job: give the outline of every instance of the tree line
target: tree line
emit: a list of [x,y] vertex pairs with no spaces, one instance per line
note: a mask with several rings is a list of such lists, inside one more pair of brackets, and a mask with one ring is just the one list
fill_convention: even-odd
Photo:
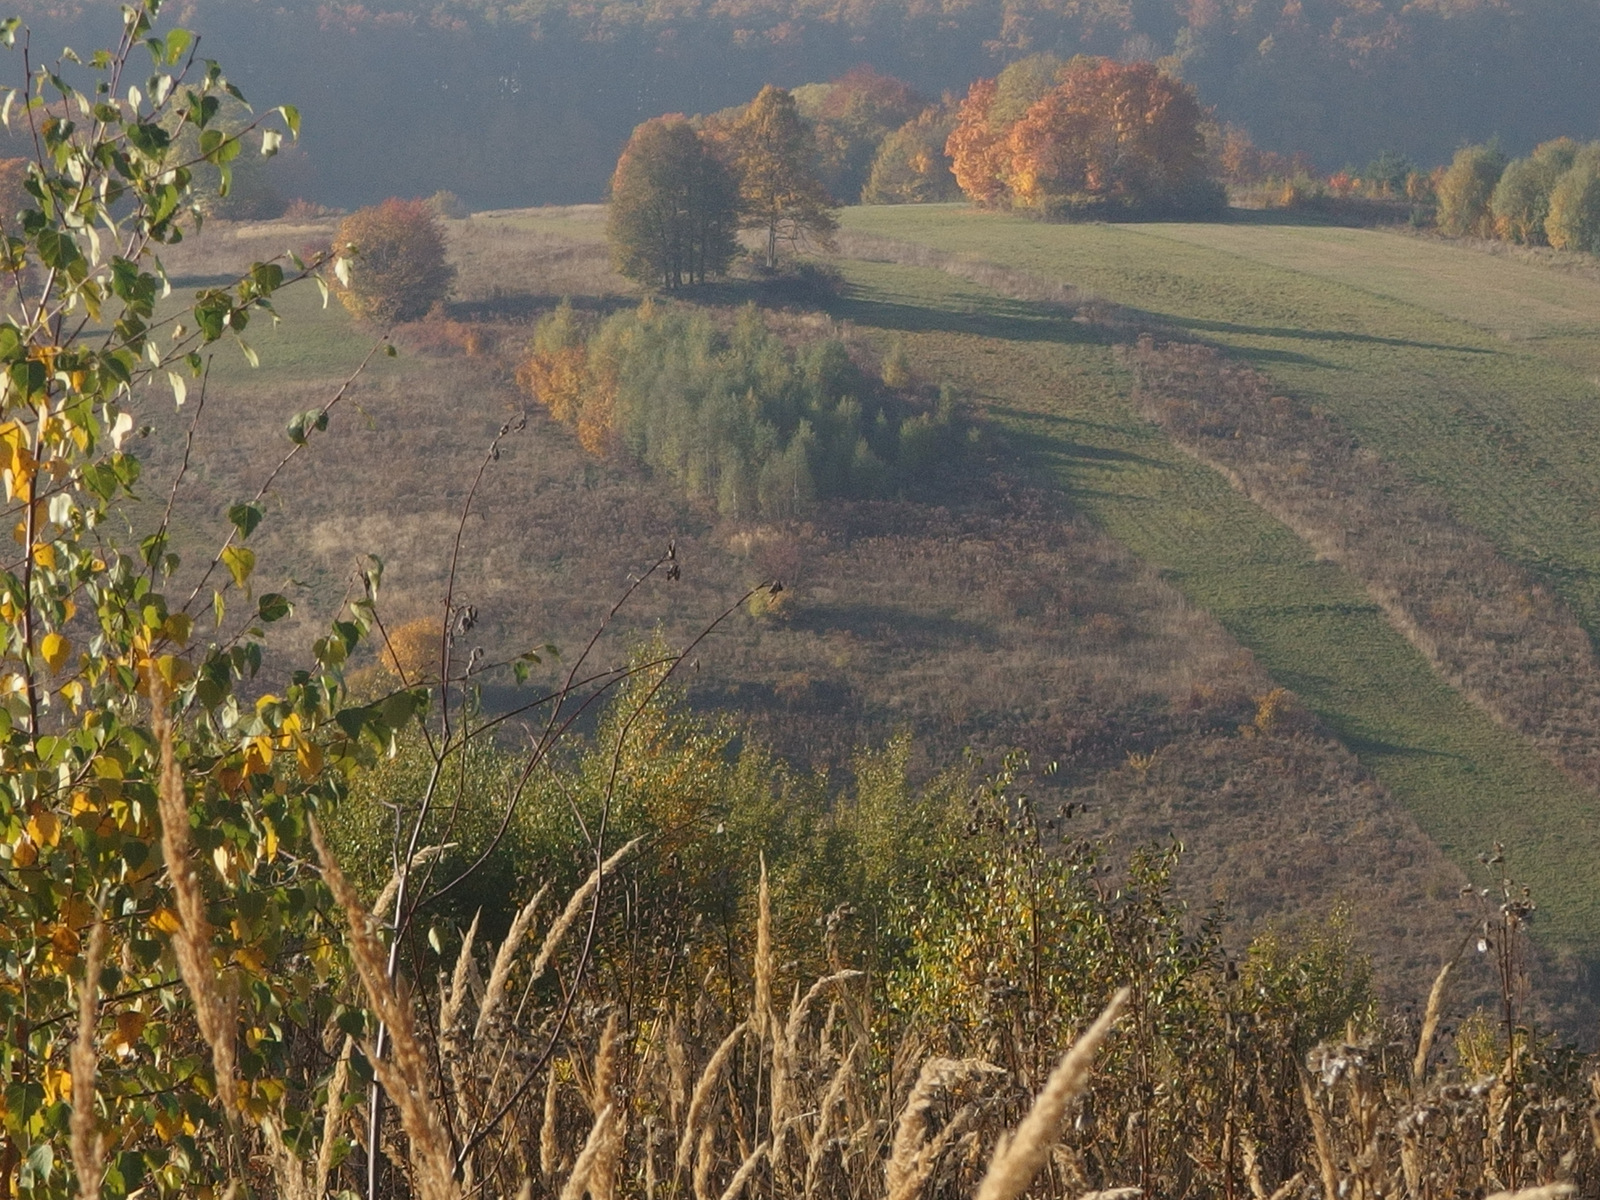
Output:
[[1564,137],[1540,144],[1527,156],[1510,160],[1494,145],[1479,145],[1462,148],[1438,180],[1438,227],[1447,234],[1496,238],[1518,244],[1600,253],[1600,142],[1579,143]]

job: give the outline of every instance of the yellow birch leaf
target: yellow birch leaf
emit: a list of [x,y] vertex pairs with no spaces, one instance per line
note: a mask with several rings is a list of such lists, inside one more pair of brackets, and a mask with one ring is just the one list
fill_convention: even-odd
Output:
[[33,557],[37,566],[53,571],[56,567],[56,558],[53,545],[46,543],[37,543],[33,550]]
[[60,822],[52,812],[46,810],[34,814],[29,819],[26,827],[29,836],[35,844],[42,846],[54,846],[59,843],[60,833]]
[[45,635],[40,644],[41,654],[53,673],[58,673],[66,663],[72,650],[70,641],[58,633],[52,632]]
[[178,932],[181,926],[178,916],[174,910],[166,907],[162,907],[155,910],[146,921],[150,926],[160,932],[170,935]]

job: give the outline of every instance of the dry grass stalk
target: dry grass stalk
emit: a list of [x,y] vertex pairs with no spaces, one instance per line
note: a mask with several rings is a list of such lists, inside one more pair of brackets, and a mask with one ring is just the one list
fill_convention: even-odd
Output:
[[1504,1191],[1490,1194],[1485,1200],[1562,1200],[1576,1192],[1576,1187],[1571,1183],[1561,1182],[1515,1191]]
[[560,1194],[560,1200],[581,1200],[590,1189],[591,1173],[609,1138],[614,1110],[608,1106],[598,1114],[582,1149],[575,1162],[570,1175]]
[[751,1030],[749,1022],[741,1022],[721,1042],[703,1070],[692,1094],[679,1145],[676,1162],[681,1170],[689,1167],[697,1133],[721,1081],[724,1070],[743,1037]]
[[718,1161],[715,1151],[715,1127],[708,1124],[701,1132],[696,1144],[692,1184],[695,1200],[715,1200],[711,1190],[711,1180]]
[[769,1150],[769,1143],[763,1142],[743,1161],[719,1200],[736,1200]]
[[[380,916],[391,907],[398,892],[404,873],[398,868],[386,883],[371,906],[371,912]],[[414,871],[423,866],[433,859],[457,847],[459,843],[452,842],[421,848],[411,857],[406,871]]]
[[171,939],[180,974],[190,991],[201,1036],[210,1048],[219,1101],[230,1122],[237,1111],[236,1046],[237,1026],[230,982],[219,978],[212,957],[212,928],[206,915],[204,894],[192,861],[188,804],[182,778],[176,763],[174,733],[167,707],[168,695],[159,674],[152,665],[147,674],[151,711],[151,727],[160,749],[158,803],[162,826],[162,849],[177,910],[178,927]]
[[97,910],[88,941],[78,997],[78,1026],[71,1052],[71,1152],[78,1183],[79,1200],[98,1200],[107,1146],[106,1136],[99,1130],[95,1107],[95,1087],[98,1056],[95,1037],[98,1015],[98,981],[105,959],[107,932],[102,913]]
[[817,1122],[807,1146],[807,1161],[803,1187],[806,1200],[814,1194],[818,1174],[833,1126],[833,1115],[845,1096],[845,1089],[854,1077],[857,1059],[862,1044],[857,1042],[843,1055],[826,1088],[818,1105]]
[[1096,1191],[1083,1194],[1078,1200],[1137,1200],[1144,1195],[1144,1190],[1136,1186],[1130,1186]]
[[441,1007],[439,1025],[441,1039],[448,1045],[456,1040],[455,1036],[467,993],[471,967],[473,962],[472,953],[481,915],[481,909],[476,912],[464,936],[452,974],[451,986]]
[[978,1059],[933,1058],[924,1064],[898,1121],[886,1169],[886,1195],[889,1200],[912,1200],[920,1194],[941,1160],[955,1142],[969,1132],[978,1112],[977,1105],[963,1105],[930,1140],[929,1117],[933,1107],[963,1083],[1006,1073],[1002,1068]]
[[610,1200],[614,1193],[625,1133],[623,1109],[615,1093],[620,1022],[614,1010],[609,1015],[600,1040],[594,1068],[591,1104],[598,1114],[611,1113],[605,1136],[601,1140],[589,1173],[588,1186],[593,1200]]
[[422,1200],[454,1200],[458,1190],[455,1184],[452,1147],[431,1101],[432,1089],[427,1057],[420,1038],[411,1004],[402,998],[388,977],[385,955],[373,931],[372,920],[327,847],[319,824],[312,818],[312,838],[325,881],[348,921],[353,962],[372,1010],[389,1031],[394,1053],[390,1058],[379,1058],[372,1047],[362,1047],[387,1095],[394,1104],[410,1143],[409,1161]]
[[754,967],[754,999],[752,1029],[758,1038],[763,1037],[771,1030],[776,1037],[776,1021],[772,1001],[773,969],[772,925],[769,884],[765,859],[763,854],[760,860],[760,876],[758,890],[757,940]]
[[559,1085],[554,1061],[549,1064],[544,1101],[539,1143],[540,1169],[546,1180],[552,1179],[559,1164],[559,1148],[557,1140],[557,1124],[559,1112]]
[[1297,1172],[1272,1193],[1270,1200],[1287,1200],[1301,1191],[1304,1184],[1304,1176],[1302,1172]]
[[1119,989],[1100,1016],[1064,1055],[1013,1136],[1002,1141],[977,1192],[977,1200],[1014,1200],[1026,1190],[1060,1136],[1062,1120],[1068,1105],[1088,1084],[1095,1053],[1112,1028],[1130,996],[1128,988]]
[[353,1046],[353,1038],[346,1036],[328,1088],[324,1111],[322,1135],[315,1170],[315,1195],[319,1199],[327,1194],[329,1178],[333,1168],[333,1158],[337,1143],[338,1130],[343,1118],[343,1099],[348,1084],[350,1057]]
[[540,978],[565,937],[598,887],[603,877],[611,872],[631,855],[644,840],[642,836],[633,839],[610,856],[599,868],[592,872],[578,890],[574,892],[566,907],[546,935],[532,969],[532,981]]
[[483,1038],[504,1001],[514,956],[525,938],[535,915],[550,890],[547,882],[516,915],[508,932],[497,952],[480,1008],[474,1032],[475,1038]]
[[1425,1081],[1427,1064],[1441,1015],[1443,998],[1447,982],[1455,964],[1453,960],[1444,964],[1431,987],[1420,1032],[1418,1047],[1412,1069],[1412,1084],[1414,1090],[1420,1091]]
[[1312,1125],[1316,1156],[1325,1200],[1341,1200],[1338,1175],[1334,1158],[1331,1132],[1327,1118],[1320,1103],[1314,1095],[1309,1075],[1302,1064],[1299,1071],[1302,1099]]

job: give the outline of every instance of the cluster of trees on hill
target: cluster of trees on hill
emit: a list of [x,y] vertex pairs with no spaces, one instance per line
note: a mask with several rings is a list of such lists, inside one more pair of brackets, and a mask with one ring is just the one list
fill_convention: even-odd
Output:
[[1219,210],[1225,202],[1224,190],[1211,176],[1204,127],[1208,120],[1192,89],[1149,63],[1078,57],[1064,63],[1050,55],[1036,55],[1012,65],[998,77],[974,83],[961,107],[947,146],[956,178],[965,195],[981,204],[1008,206],[1055,216],[1071,214],[1194,214]]
[[1600,142],[1580,143],[1564,137],[1538,145],[1530,155],[1510,161],[1493,145],[1470,146],[1459,150],[1437,184],[1439,228],[1444,232],[1459,236],[1495,237],[1515,243],[1600,253]]
[[705,309],[648,302],[590,326],[566,303],[537,325],[530,356],[518,370],[518,382],[594,454],[620,453],[678,483],[691,499],[712,504],[725,516],[781,518],[804,514],[819,497],[877,498],[913,490],[926,481],[931,466],[958,453],[962,437],[953,398],[945,394],[935,411],[917,411],[854,364],[843,342],[829,336],[793,349],[768,328],[758,310],[747,306],[725,332]]
[[617,269],[629,278],[674,289],[724,272],[736,251],[735,230],[741,227],[764,232],[766,267],[775,268],[780,240],[798,245],[810,237],[827,246],[836,226],[831,199],[817,174],[817,144],[813,129],[801,118],[792,94],[769,85],[744,109],[694,123],[675,113],[637,126],[613,173],[608,232]]

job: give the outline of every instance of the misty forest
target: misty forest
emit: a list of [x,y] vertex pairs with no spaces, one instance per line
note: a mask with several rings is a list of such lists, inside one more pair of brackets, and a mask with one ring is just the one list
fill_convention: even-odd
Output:
[[0,474],[9,540],[0,574],[0,1198],[88,1200],[1548,1200],[1600,1196],[1600,14],[1596,0],[1114,0],[804,1],[29,3],[0,13]]

